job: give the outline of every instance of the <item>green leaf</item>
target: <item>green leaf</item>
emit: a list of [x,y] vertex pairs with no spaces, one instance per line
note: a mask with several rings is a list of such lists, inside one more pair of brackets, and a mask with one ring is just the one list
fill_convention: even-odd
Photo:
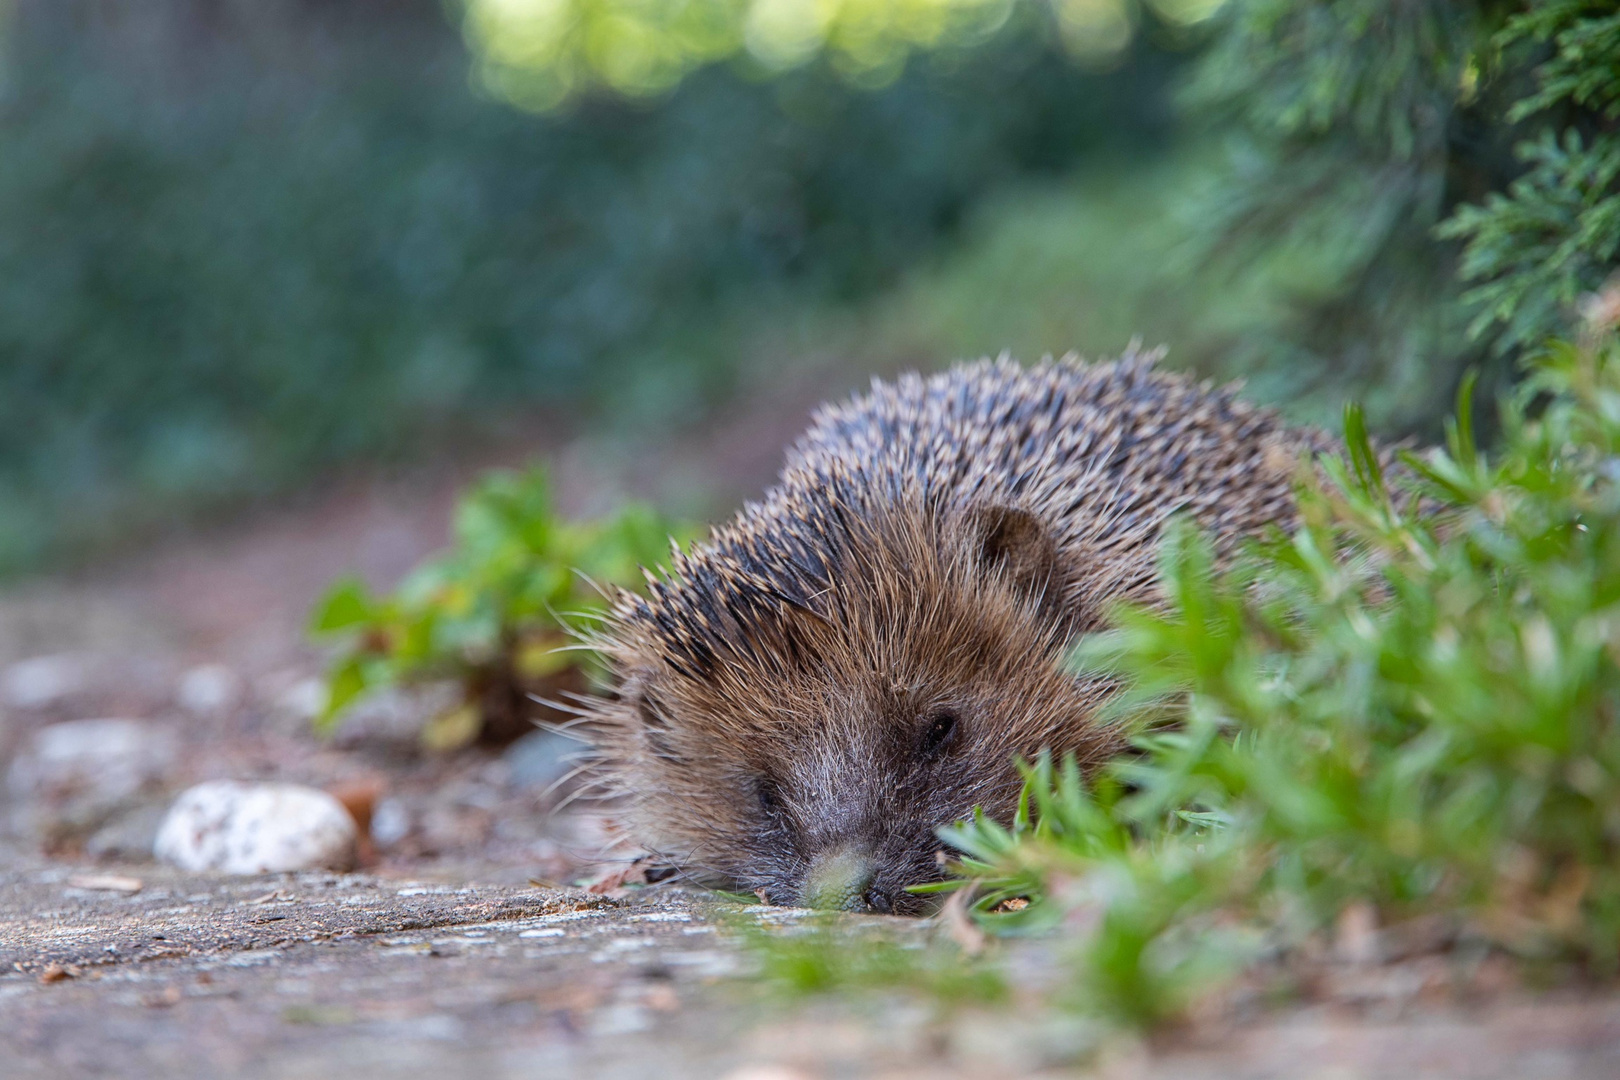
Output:
[[[669,523],[649,508],[630,503],[614,516],[592,522],[567,522],[555,515],[545,470],[534,468],[522,471],[496,471],[479,480],[457,506],[454,546],[413,570],[391,596],[374,598],[353,578],[335,584],[312,615],[312,626],[323,635],[364,629],[345,641],[331,667],[332,700],[317,726],[330,727],[334,717],[360,693],[375,686],[446,677],[463,680],[466,701],[480,700],[491,677],[510,680],[513,694],[529,693],[537,682],[598,661],[586,650],[550,651],[563,635],[560,620],[572,612],[600,612],[606,605],[598,593],[580,580],[581,563],[603,587],[640,588],[642,564],[656,567],[668,558],[668,537],[690,535],[693,527]],[[458,717],[455,736],[465,742],[482,719],[471,713]],[[436,728],[429,736],[442,744],[455,743]]]
[[365,584],[357,578],[345,578],[335,583],[317,604],[310,621],[311,633],[323,635],[354,628],[372,622],[376,614],[375,604]]
[[314,722],[318,734],[329,734],[335,729],[343,711],[369,689],[372,684],[367,663],[360,657],[351,655],[339,661],[329,672],[326,684],[327,701]]

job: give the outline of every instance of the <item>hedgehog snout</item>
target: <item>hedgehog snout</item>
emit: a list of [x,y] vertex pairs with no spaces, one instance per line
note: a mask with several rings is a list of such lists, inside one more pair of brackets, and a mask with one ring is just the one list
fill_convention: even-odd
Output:
[[893,910],[893,900],[886,892],[875,886],[877,864],[871,854],[857,847],[843,846],[823,851],[812,859],[800,891],[801,906],[829,910],[841,910],[887,914]]

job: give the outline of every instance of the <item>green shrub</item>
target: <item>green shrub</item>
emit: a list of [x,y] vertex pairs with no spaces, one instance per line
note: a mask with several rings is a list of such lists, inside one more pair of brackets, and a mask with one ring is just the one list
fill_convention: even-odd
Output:
[[845,303],[872,294],[945,238],[977,198],[1013,177],[1060,170],[1105,141],[1155,144],[1166,127],[1162,95],[1169,55],[1140,46],[1143,65],[1112,75],[1086,75],[1018,26],[948,64],[919,64],[876,93],[853,89],[817,65],[764,85],[720,69],[701,73],[660,101],[579,100],[567,114],[531,116],[472,91],[467,49],[439,0],[219,3],[205,0],[21,0],[0,4],[0,573],[170,525],[178,515],[291,486],[335,462],[423,453],[423,447],[537,422],[676,424],[726,392],[742,356],[727,327],[770,304]]
[[[1083,999],[1139,1023],[1181,1011],[1205,989],[1264,957],[1287,956],[1358,904],[1387,926],[1424,917],[1454,919],[1456,938],[1548,970],[1612,977],[1620,970],[1620,522],[1620,344],[1608,329],[1581,344],[1549,347],[1501,411],[1502,446],[1489,456],[1475,446],[1466,387],[1445,449],[1404,455],[1397,473],[1382,468],[1353,409],[1346,414],[1347,455],[1302,482],[1303,525],[1223,570],[1214,567],[1209,543],[1188,529],[1171,533],[1164,554],[1165,605],[1118,610],[1112,630],[1083,642],[1076,659],[1082,670],[1123,680],[1116,716],[1139,726],[1135,749],[1086,782],[1071,764],[1039,762],[1027,770],[1026,811],[1009,827],[979,818],[943,833],[963,854],[955,887],[976,886],[983,920],[994,928],[1067,932],[1075,947]],[[1592,304],[1594,314],[1612,321],[1620,307],[1620,288]],[[1015,895],[1033,901],[1015,914],[991,910]]]
[[1325,396],[1360,395],[1380,428],[1434,430],[1463,371],[1476,365],[1488,386],[1506,385],[1516,361],[1548,338],[1573,333],[1576,297],[1599,286],[1620,264],[1616,241],[1620,187],[1614,126],[1620,57],[1620,19],[1611,0],[1333,0],[1232,0],[1224,6],[1186,94],[1196,120],[1230,133],[1230,161],[1195,207],[1204,249],[1228,265],[1294,245],[1317,249],[1332,263],[1332,274],[1299,283],[1287,317],[1256,328],[1244,344],[1244,366],[1296,371]]
[[1577,314],[1579,297],[1598,286],[1613,270],[1620,255],[1620,138],[1613,123],[1620,114],[1620,15],[1609,0],[1540,0],[1508,19],[1491,42],[1493,53],[1507,63],[1529,57],[1537,61],[1531,82],[1535,90],[1512,105],[1507,118],[1514,122],[1537,121],[1540,131],[1515,149],[1527,170],[1510,185],[1477,205],[1460,208],[1442,230],[1442,235],[1467,240],[1460,268],[1464,279],[1473,283],[1463,297],[1474,309],[1474,332],[1493,332],[1501,346],[1525,346],[1566,328]]
[[451,748],[479,736],[501,742],[516,737],[553,711],[533,697],[550,699],[587,690],[593,654],[581,647],[570,626],[582,626],[605,610],[612,587],[636,587],[643,567],[656,567],[669,557],[671,542],[689,531],[634,503],[601,521],[578,523],[562,520],[553,509],[546,473],[535,469],[525,472],[492,472],[464,498],[455,515],[455,542],[449,551],[417,568],[390,596],[377,597],[356,579],[336,583],[313,613],[313,632],[340,645],[329,670],[327,704],[318,726],[330,731],[347,708],[375,689],[433,680],[454,680],[462,687],[461,701],[428,724],[423,737],[430,747]]

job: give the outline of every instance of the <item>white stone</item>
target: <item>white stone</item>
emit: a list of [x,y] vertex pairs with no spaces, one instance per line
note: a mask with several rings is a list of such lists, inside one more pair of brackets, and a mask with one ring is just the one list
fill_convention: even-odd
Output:
[[94,830],[155,794],[178,760],[178,746],[173,733],[157,725],[133,719],[109,718],[56,723],[37,730],[24,742],[6,775],[6,785],[13,799],[11,827],[38,840],[52,841]]
[[249,874],[317,869],[346,870],[354,865],[358,831],[352,818],[335,798],[319,790],[295,785],[212,781],[190,788],[177,799],[159,829],[153,851],[159,859],[185,870]]
[[205,664],[190,669],[181,678],[176,688],[176,700],[181,707],[194,715],[211,716],[227,712],[241,701],[243,690],[242,679],[230,668],[221,664]]
[[384,798],[379,801],[373,811],[370,824],[371,839],[380,847],[389,848],[403,840],[409,835],[412,825],[410,813],[406,806],[397,798]]
[[317,677],[306,677],[295,682],[276,697],[276,709],[301,722],[308,722],[321,713],[326,707],[328,692],[325,681]]
[[0,674],[0,696],[6,704],[18,709],[35,709],[47,707],[83,689],[86,679],[86,660],[77,654],[58,654],[32,658],[12,664]]
[[61,722],[39,729],[14,761],[7,778],[13,795],[23,798],[87,798],[99,804],[113,804],[124,801],[172,767],[178,753],[172,733],[148,723],[132,719],[108,718]]

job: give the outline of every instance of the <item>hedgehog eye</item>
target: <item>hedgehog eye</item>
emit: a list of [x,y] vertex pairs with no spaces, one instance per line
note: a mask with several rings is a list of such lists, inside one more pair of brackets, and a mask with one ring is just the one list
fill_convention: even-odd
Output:
[[761,810],[768,816],[777,816],[781,809],[780,797],[775,784],[769,778],[761,777],[756,781],[755,788],[756,797]]
[[929,719],[922,736],[918,749],[919,757],[926,759],[934,756],[943,750],[954,734],[958,726],[958,715],[949,709],[936,711]]

